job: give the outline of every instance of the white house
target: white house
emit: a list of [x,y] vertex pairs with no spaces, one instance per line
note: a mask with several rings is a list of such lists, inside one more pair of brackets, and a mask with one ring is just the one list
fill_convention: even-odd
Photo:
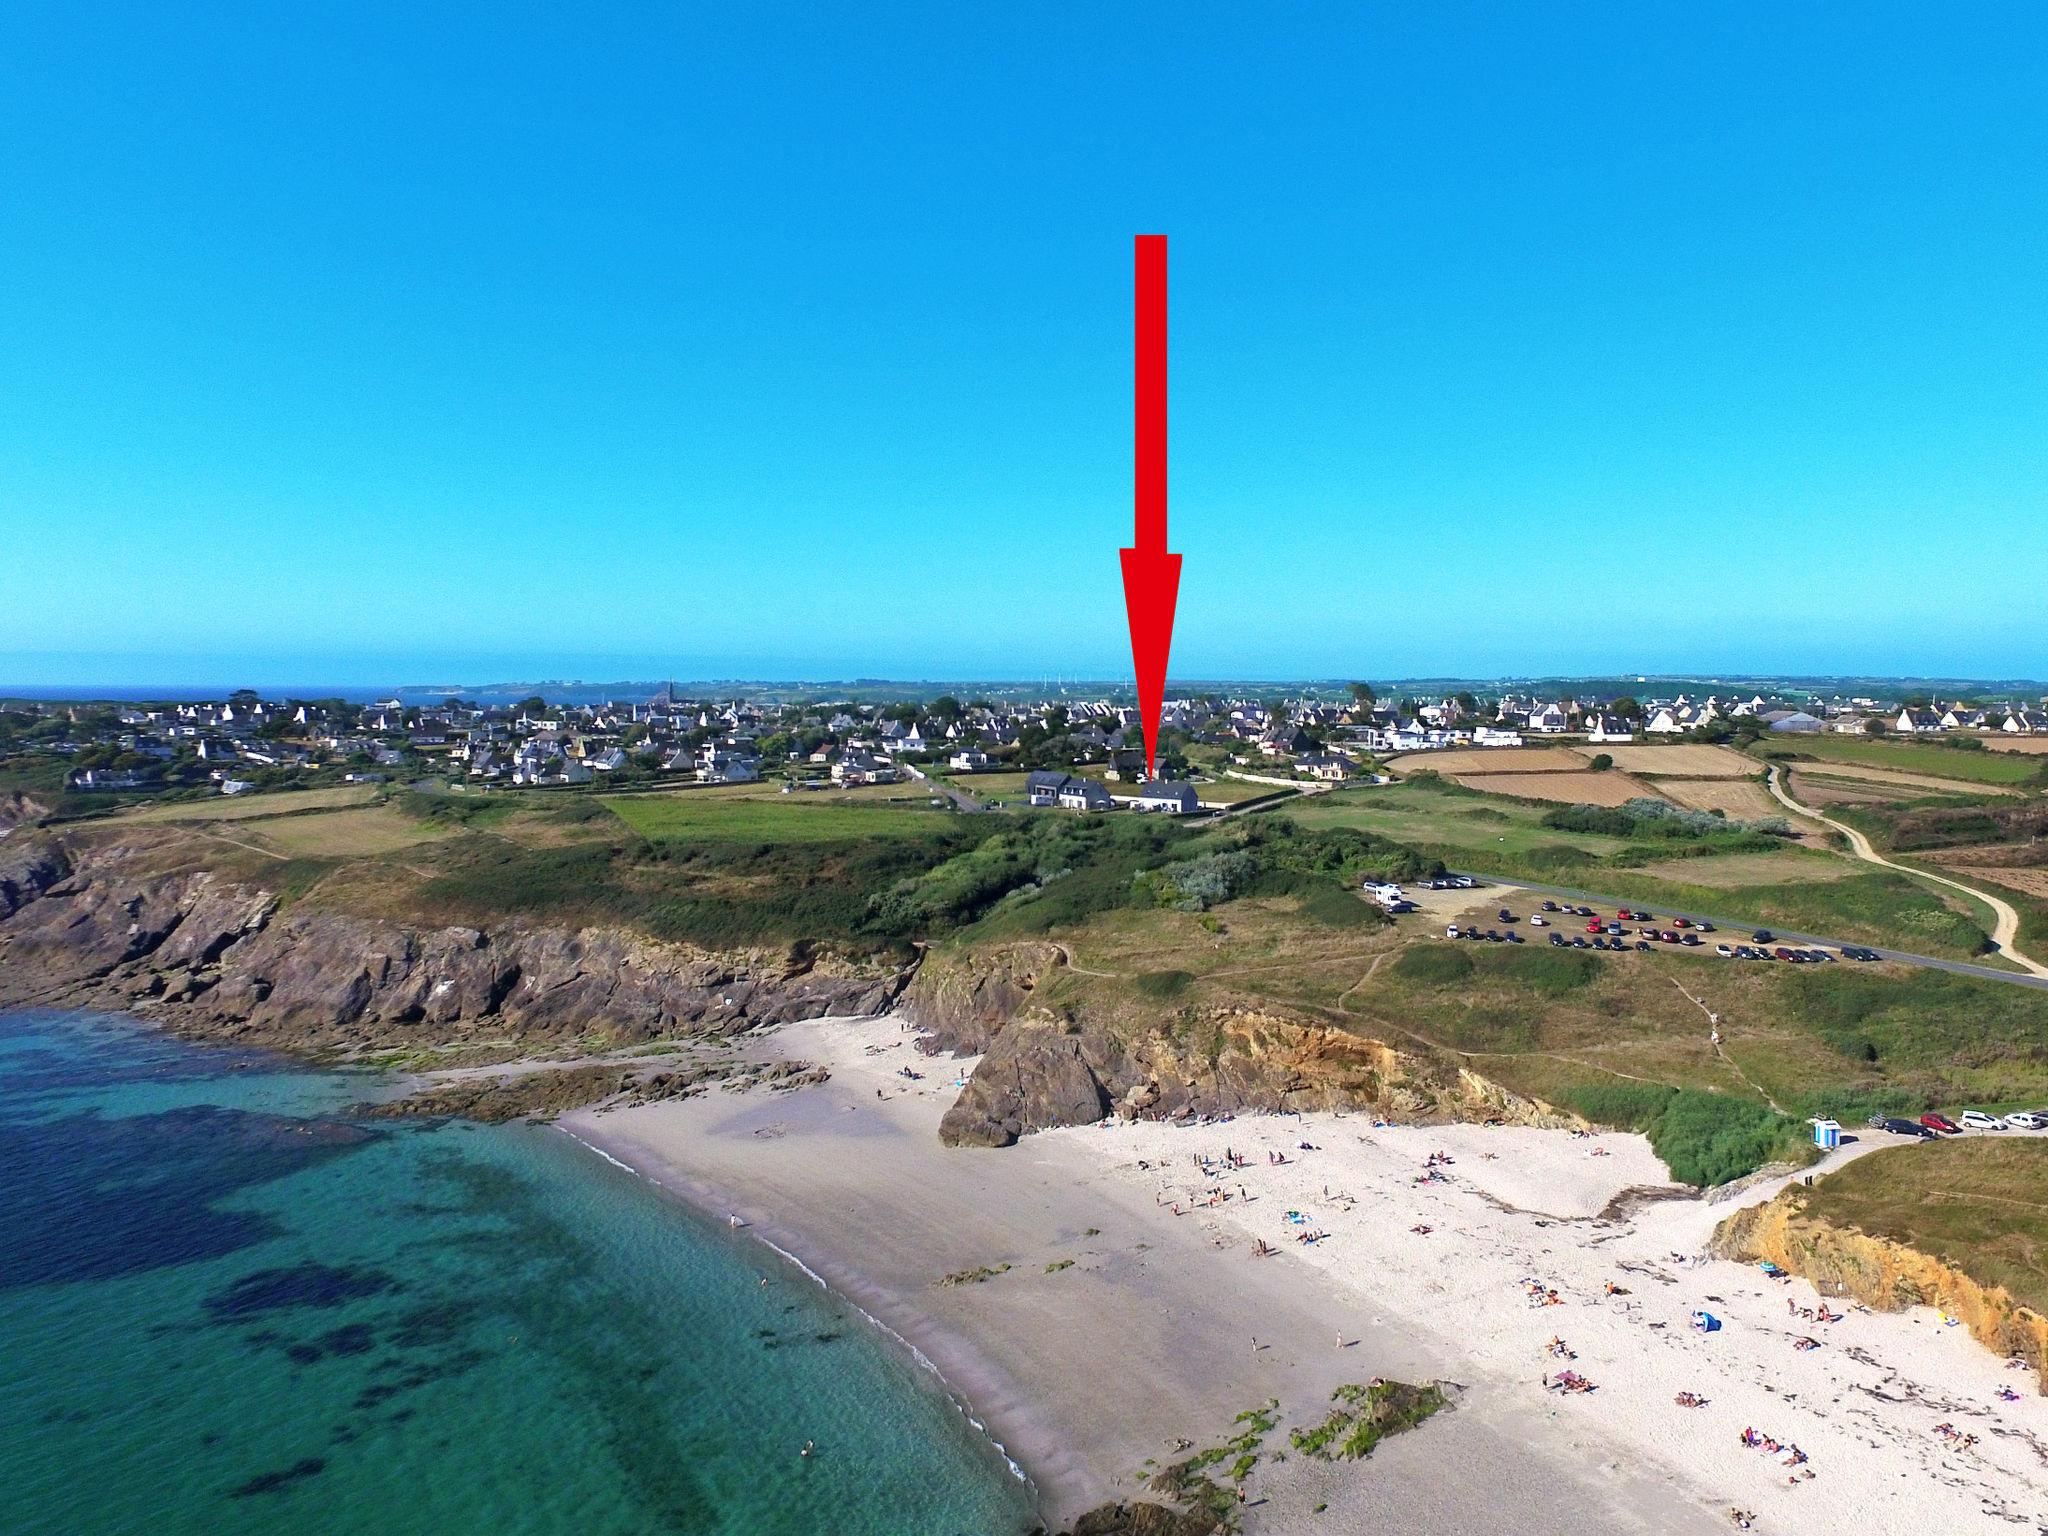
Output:
[[2048,733],[2048,713],[2025,709],[2013,711],[2000,727],[2003,732],[2011,734],[2039,734]]
[[1635,732],[1630,722],[1619,716],[1603,713],[1599,713],[1592,717],[1587,739],[1592,742],[1628,742],[1634,739]]
[[1929,709],[1908,707],[1902,708],[1893,725],[1894,730],[1903,734],[1926,734],[1939,733],[1943,728],[1940,717]]
[[972,772],[986,769],[990,763],[986,753],[976,748],[965,748],[955,753],[948,761],[950,767],[955,770],[965,772]]
[[1480,724],[1473,730],[1472,741],[1475,746],[1486,747],[1518,747],[1524,744],[1524,738],[1519,731],[1498,729]]
[[1533,710],[1529,716],[1527,727],[1530,732],[1549,734],[1562,733],[1569,728],[1570,720],[1566,711],[1558,703],[1550,703]]

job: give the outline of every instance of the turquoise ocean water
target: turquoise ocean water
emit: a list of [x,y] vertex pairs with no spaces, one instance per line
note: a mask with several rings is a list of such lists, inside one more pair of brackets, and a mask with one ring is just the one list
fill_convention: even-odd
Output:
[[526,1532],[1009,1536],[1032,1528],[1027,1491],[939,1388],[860,1317],[742,1236],[700,1220],[560,1133],[538,1127],[357,1121],[341,1112],[370,1085],[218,1048],[184,1045],[103,1015],[0,1014],[0,1531],[68,1536]]

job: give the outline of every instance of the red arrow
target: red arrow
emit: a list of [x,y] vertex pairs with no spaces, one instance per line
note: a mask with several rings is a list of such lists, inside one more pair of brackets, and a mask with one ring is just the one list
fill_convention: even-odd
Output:
[[1162,234],[1135,237],[1135,546],[1120,551],[1148,778],[1156,776],[1157,744],[1182,557],[1167,551],[1167,238]]

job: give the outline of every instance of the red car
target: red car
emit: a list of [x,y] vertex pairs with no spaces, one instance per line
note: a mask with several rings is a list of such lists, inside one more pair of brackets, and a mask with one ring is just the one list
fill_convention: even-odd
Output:
[[1617,917],[1622,920],[1634,920],[1636,915],[1631,909],[1624,907],[1617,910]]
[[1688,928],[1692,926],[1691,919],[1682,916],[1678,916],[1673,918],[1673,924],[1675,928],[1682,929]]
[[1919,1124],[1945,1135],[1960,1135],[1961,1127],[1941,1114],[1930,1112],[1919,1117]]
[[1585,925],[1585,932],[1589,934],[1601,934],[1605,928],[1602,921],[1596,918]]

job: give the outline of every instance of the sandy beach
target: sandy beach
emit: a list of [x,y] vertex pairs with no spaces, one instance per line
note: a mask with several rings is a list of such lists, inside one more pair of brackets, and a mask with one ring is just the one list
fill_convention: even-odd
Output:
[[[1754,1511],[1758,1531],[1854,1524],[1864,1530],[2036,1530],[2048,1505],[2048,1411],[2030,1381],[1930,1312],[1875,1316],[1839,1302],[1839,1323],[1802,1319],[1820,1300],[1807,1285],[1701,1255],[1710,1232],[1736,1202],[1708,1203],[1672,1185],[1642,1138],[1478,1126],[1385,1127],[1360,1114],[1271,1117],[1189,1128],[1148,1122],[1043,1133],[1005,1151],[942,1148],[936,1125],[973,1063],[921,1058],[898,1022],[826,1020],[777,1030],[760,1048],[830,1066],[831,1082],[797,1092],[728,1094],[562,1117],[561,1127],[695,1204],[799,1261],[927,1359],[1027,1473],[1052,1524],[1108,1500],[1142,1497],[1144,1476],[1183,1443],[1220,1444],[1238,1412],[1278,1398],[1284,1421],[1249,1483],[1248,1531],[1703,1531],[1732,1529],[1731,1510]],[[1284,1430],[1320,1417],[1333,1388],[1377,1376],[1454,1383],[1454,1408],[1359,1463],[1324,1464],[1288,1451]],[[1547,1391],[1541,1378],[1569,1368],[1595,1383],[1587,1394]],[[1804,1462],[1740,1442],[1745,1428],[1804,1453]],[[1967,1449],[1934,1433],[1943,1422],[1977,1438]],[[945,1285],[947,1275],[1006,1266],[983,1280]],[[1695,1332],[1692,1311],[1710,1310],[1723,1326]]]

